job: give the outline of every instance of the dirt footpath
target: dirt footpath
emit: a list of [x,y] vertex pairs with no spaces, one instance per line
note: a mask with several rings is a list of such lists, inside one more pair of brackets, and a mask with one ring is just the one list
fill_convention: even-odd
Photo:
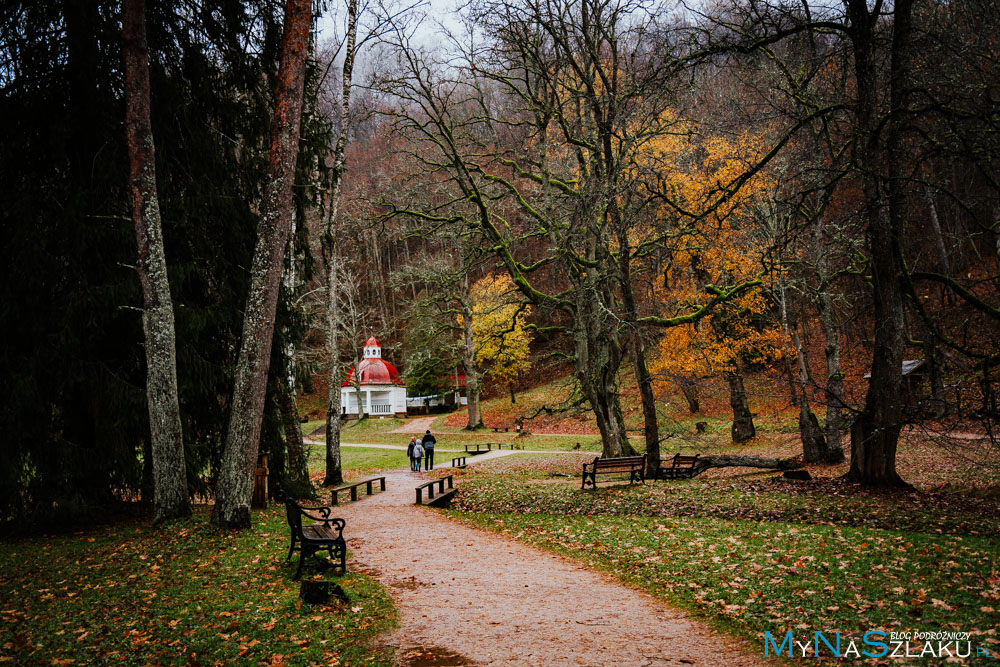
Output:
[[389,587],[400,614],[400,629],[386,639],[387,650],[395,651],[401,665],[717,665],[734,666],[764,664],[752,648],[723,637],[680,612],[665,607],[650,596],[621,585],[566,558],[559,557],[495,534],[463,525],[430,508],[414,506],[414,487],[430,478],[426,475],[404,471],[387,474],[387,491],[340,508],[348,524],[345,532],[352,555],[348,568],[367,571]]
[[436,417],[431,415],[430,417],[421,417],[412,419],[388,432],[393,433],[424,434],[426,430],[430,429]]

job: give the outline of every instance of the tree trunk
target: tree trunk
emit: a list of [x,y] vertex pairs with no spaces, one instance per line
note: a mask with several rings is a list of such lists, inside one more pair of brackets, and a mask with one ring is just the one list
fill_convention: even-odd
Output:
[[147,397],[151,434],[154,522],[190,514],[181,418],[179,408],[174,317],[167,273],[156,182],[154,145],[150,119],[150,87],[143,0],[125,0],[122,11],[124,49],[127,142],[129,151],[132,215],[138,250],[137,270],[143,293],[143,322],[147,370]]
[[924,346],[925,352],[925,362],[928,368],[929,380],[931,390],[930,405],[925,407],[925,413],[936,419],[944,417],[947,411],[940,365],[935,337],[932,332],[928,332],[926,338]]
[[[850,0],[849,8],[852,22],[858,95],[857,114],[859,129],[859,165],[866,202],[874,303],[875,334],[871,377],[864,407],[851,429],[851,466],[846,478],[860,483],[877,486],[896,486],[905,484],[896,471],[895,462],[898,439],[902,424],[901,396],[902,382],[901,368],[904,338],[903,292],[901,283],[903,270],[897,236],[907,203],[904,182],[907,165],[901,134],[900,117],[895,113],[888,122],[889,207],[888,216],[882,206],[878,168],[877,78],[874,33],[877,17],[869,12],[865,0]],[[896,0],[894,13],[890,83],[891,108],[895,111],[902,110],[903,68],[907,60],[912,0]]]
[[475,346],[473,326],[473,315],[468,274],[464,274],[463,279],[463,294],[460,305],[462,311],[464,340],[463,351],[463,363],[466,372],[467,394],[467,408],[468,420],[465,430],[475,430],[483,428],[480,403],[480,386],[479,375],[475,359]]
[[[344,484],[340,442],[341,437],[342,389],[344,370],[340,360],[340,336],[341,316],[339,287],[341,283],[339,279],[339,256],[335,237],[327,233],[328,250],[327,290],[328,294],[327,314],[327,353],[329,357],[328,368],[328,400],[325,429],[326,437],[325,447],[326,470],[323,484],[327,486]],[[356,393],[357,399],[360,407],[360,394]]]
[[799,406],[799,402],[798,393],[796,389],[795,374],[791,364],[786,357],[785,362],[785,375],[789,385],[790,405],[793,406]]
[[660,463],[661,458],[658,423],[658,417],[656,413],[655,399],[652,387],[652,377],[648,369],[645,356],[645,344],[638,332],[635,332],[633,342],[634,366],[641,397],[643,416],[643,431],[645,444],[646,462],[646,476],[655,479]]
[[[341,433],[341,393],[342,385],[339,379],[343,374],[343,370],[338,358],[337,362],[331,362],[329,366],[330,378],[328,384],[328,405],[326,419],[326,441],[325,445],[326,457],[326,471],[323,486],[344,484],[340,445]],[[330,342],[328,336],[328,344],[330,349],[334,349],[334,342]]]
[[592,407],[602,439],[603,457],[610,458],[635,455],[635,451],[628,442],[618,394],[617,377],[621,362],[621,348],[617,332],[617,320],[609,321],[610,315],[598,302],[592,276],[580,280],[576,288],[576,300],[578,313],[574,320],[575,373],[582,390]]
[[725,374],[730,388],[730,403],[733,411],[732,438],[735,443],[744,443],[754,438],[756,434],[752,413],[749,408],[742,375],[735,372]]
[[[296,497],[313,497],[313,491],[309,476],[307,457],[296,400],[295,344],[287,342],[284,352],[284,360],[287,370],[284,384],[280,383],[278,399],[285,437],[285,447],[287,454],[287,464],[284,482],[284,490],[291,493]],[[296,239],[296,218],[304,215],[298,208],[291,218],[290,233],[286,252],[287,262],[284,276],[285,298],[293,301],[297,291],[295,247]]]
[[698,388],[696,379],[685,375],[678,375],[674,377],[680,389],[682,394],[687,402],[690,414],[696,414],[700,412],[700,403],[698,393]]
[[283,260],[291,217],[291,198],[298,148],[305,68],[312,14],[310,0],[287,0],[284,29],[269,153],[268,179],[263,198],[257,239],[251,271],[251,286],[244,317],[242,342],[237,363],[233,405],[211,523],[223,528],[245,529],[250,526],[251,486],[257,457],[274,325]]
[[278,382],[278,397],[285,436],[285,443],[287,454],[287,461],[286,478],[287,486],[285,490],[294,493],[296,497],[302,497],[304,492],[307,496],[312,492],[308,468],[307,455],[305,449],[300,421],[293,392],[284,382]]
[[842,441],[843,433],[843,376],[840,366],[840,353],[839,334],[834,309],[833,296],[830,291],[829,280],[825,253],[822,247],[822,219],[818,224],[813,240],[819,281],[818,307],[821,327],[825,338],[824,352],[826,367],[825,395],[826,411],[825,435],[828,451],[840,461],[844,457]]
[[799,404],[800,411],[799,420],[800,435],[803,447],[803,455],[806,463],[840,463],[843,459],[843,451],[839,446],[831,447],[818,423],[818,419],[811,409],[807,387],[811,385],[812,381],[798,324],[799,318],[794,315],[794,311],[786,311],[786,327],[796,351],[796,358],[802,392]]
[[801,468],[803,464],[793,459],[777,459],[754,456],[734,455],[712,455],[714,456],[699,457],[693,466],[693,477],[711,468],[736,467],[746,467],[762,469],[789,470]]
[[640,331],[637,327],[638,311],[632,283],[631,264],[632,252],[626,227],[621,221],[620,211],[612,203],[612,216],[618,231],[620,290],[627,320],[630,325],[629,335],[631,339],[634,371],[640,394],[643,417],[643,430],[646,458],[646,475],[652,479],[656,478],[661,459],[658,420],[651,377],[646,360],[646,346]]
[[[339,210],[345,164],[346,143],[348,138],[350,105],[355,57],[358,7],[357,0],[349,0],[344,62],[342,67],[341,124],[333,155],[333,164],[331,168],[327,223],[324,232],[324,242],[328,251],[327,284],[327,354],[329,358],[328,373],[328,405],[326,415],[326,469],[324,485],[338,485],[344,482],[340,448],[341,427],[343,367],[340,361],[340,330],[342,317],[338,290],[341,282],[339,278],[339,257],[334,228]],[[361,411],[361,395],[359,386],[358,369],[355,365],[355,384],[359,418]]]

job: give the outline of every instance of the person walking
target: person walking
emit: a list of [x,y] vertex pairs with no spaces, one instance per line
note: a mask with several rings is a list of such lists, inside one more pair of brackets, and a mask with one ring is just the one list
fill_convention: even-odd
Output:
[[436,442],[436,440],[429,430],[426,430],[421,443],[424,450],[425,462],[425,470],[433,470],[434,458],[434,449]]
[[420,472],[421,468],[421,460],[424,454],[424,450],[420,442],[416,441],[414,445],[413,453],[414,469],[415,472]]
[[410,467],[411,471],[414,471],[416,466],[415,465],[414,451],[416,444],[416,440],[415,436],[413,436],[407,447],[407,455],[409,459],[410,463]]

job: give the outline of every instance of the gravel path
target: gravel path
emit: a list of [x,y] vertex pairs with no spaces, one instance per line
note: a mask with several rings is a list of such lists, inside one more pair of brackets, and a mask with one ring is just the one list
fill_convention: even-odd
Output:
[[430,429],[436,417],[432,416],[430,417],[421,417],[412,419],[394,429],[388,432],[395,433],[401,433],[424,434],[425,430]]
[[[400,629],[385,640],[386,650],[395,651],[400,664],[413,666],[460,665],[754,665],[764,663],[751,648],[717,633],[647,595],[624,586],[573,561],[452,520],[434,509],[414,506],[414,487],[430,478],[424,474],[401,471],[387,473],[387,491],[339,508],[347,523],[345,532],[351,552],[350,569],[367,571],[390,588],[400,615]],[[510,452],[498,452],[476,457],[481,460]]]

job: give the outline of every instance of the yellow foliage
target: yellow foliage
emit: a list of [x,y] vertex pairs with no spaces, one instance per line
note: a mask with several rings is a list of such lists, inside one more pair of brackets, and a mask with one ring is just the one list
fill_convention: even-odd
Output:
[[488,378],[511,387],[521,374],[530,368],[529,358],[531,335],[525,328],[525,322],[531,307],[521,303],[519,295],[510,276],[503,274],[489,275],[476,282],[471,288],[475,355],[476,364],[486,371]]
[[[726,188],[760,158],[764,146],[760,138],[745,134],[732,141],[718,136],[692,141],[689,136],[668,135],[651,142],[650,160],[659,166],[657,190],[670,193],[674,206],[664,206],[661,215],[687,220],[679,224],[670,259],[663,267],[653,294],[667,316],[707,303],[713,297],[705,291],[706,285],[731,286],[757,278],[767,240],[759,236],[753,223],[755,212],[766,204],[766,194],[774,184],[764,173],[753,176],[730,198],[719,203]],[[761,289],[749,290],[719,306],[698,322],[666,329],[659,344],[659,356],[651,365],[654,372],[663,374],[682,373],[704,377],[737,370],[738,363],[758,364],[785,356],[790,344],[782,328],[769,317],[769,301]]]

